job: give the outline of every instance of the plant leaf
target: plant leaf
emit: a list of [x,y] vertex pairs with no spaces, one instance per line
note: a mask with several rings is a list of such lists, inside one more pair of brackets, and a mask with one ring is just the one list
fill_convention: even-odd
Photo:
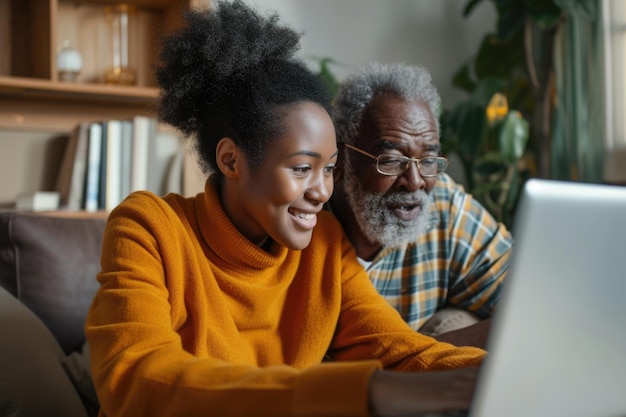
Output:
[[339,88],[339,83],[336,77],[329,68],[329,64],[337,62],[329,57],[319,57],[311,56],[310,58],[319,61],[320,69],[318,75],[324,82],[332,98],[334,98]]
[[512,164],[514,163],[523,156],[529,137],[529,124],[518,111],[512,110],[511,109],[505,118],[501,127],[499,138],[500,153],[502,157],[507,163]]
[[464,18],[468,17],[473,10],[482,0],[470,0],[465,6],[463,10],[463,16]]
[[534,20],[538,27],[542,30],[548,30],[557,27],[561,19],[562,12],[559,9],[558,13],[544,12],[531,12],[532,19]]
[[484,37],[476,57],[475,68],[476,74],[479,79],[488,77],[505,78],[509,77],[515,67],[523,65],[523,61],[516,62],[516,56],[511,54],[511,50],[512,44],[504,42],[494,34],[489,34]]
[[483,141],[485,126],[485,108],[470,100],[466,100],[458,104],[452,111],[452,123],[457,133],[459,140],[459,150],[463,158],[471,160],[475,159],[477,153]]
[[[525,7],[532,13],[542,13],[557,14],[557,15],[561,13],[561,7],[553,0],[523,0]],[[590,1],[586,0],[584,1]]]
[[454,86],[459,88],[469,93],[473,91],[476,86],[476,82],[472,79],[470,70],[470,66],[474,63],[472,59],[465,64],[454,74],[452,82]]
[[491,152],[484,155],[477,159],[474,168],[476,174],[484,178],[494,176],[500,176],[507,169],[507,164],[503,160],[501,155],[493,152]]
[[491,99],[496,92],[500,92],[505,84],[505,80],[501,78],[492,77],[488,77],[480,81],[477,85],[471,97],[475,102],[486,108],[488,106]]
[[598,16],[598,1],[582,0],[554,0],[557,6],[559,6],[569,14],[575,16],[591,20],[596,20]]
[[527,10],[525,6],[519,2],[515,3],[509,1],[510,5],[499,8],[499,18],[497,24],[498,34],[500,38],[506,41],[514,37],[517,33],[521,32],[525,21]]

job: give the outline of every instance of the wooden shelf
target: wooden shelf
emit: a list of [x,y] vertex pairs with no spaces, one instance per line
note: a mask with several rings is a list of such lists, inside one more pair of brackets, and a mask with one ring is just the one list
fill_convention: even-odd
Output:
[[47,217],[76,218],[108,219],[109,212],[102,210],[91,212],[83,210],[72,210],[74,211],[66,210],[42,211],[31,211],[19,210],[11,208],[12,209],[0,209],[0,212],[9,213],[19,213],[22,215],[27,215]]
[[[102,75],[109,62],[110,30],[103,6],[118,3],[114,0],[0,0],[0,44],[9,48],[0,48],[0,130],[27,132],[48,132],[67,135],[77,123],[112,118],[126,118],[135,115],[154,115],[159,94],[152,68],[158,58],[158,39],[160,35],[179,26],[181,22],[182,11],[193,3],[188,0],[129,0],[125,2],[138,7],[133,15],[133,30],[130,39],[133,62],[130,63],[137,73],[137,85],[115,85],[102,83]],[[64,39],[79,50],[83,58],[83,68],[76,82],[59,82],[56,67],[56,55]]]
[[[114,119],[128,119],[138,115],[156,117],[159,92],[153,68],[158,61],[160,37],[181,26],[184,9],[209,7],[208,0],[0,0],[0,150],[3,179],[0,183],[0,208],[12,207],[17,195],[24,192],[50,191],[58,170],[67,138],[78,123]],[[103,83],[104,73],[113,65],[112,38],[113,29],[108,19],[106,6],[124,2],[134,6],[128,36],[129,57],[128,64],[136,73],[136,85],[111,85]],[[66,41],[82,55],[83,66],[75,82],[63,82],[59,80],[56,56]]]
[[77,123],[94,121],[113,118],[126,119],[134,115],[155,116],[156,99],[151,101],[126,101],[115,98],[98,100],[93,98],[88,99],[71,99],[67,97],[59,98],[49,97],[36,99],[32,96],[24,97],[0,97],[0,131],[43,132],[68,135]]
[[133,103],[154,104],[158,96],[158,89],[151,87],[110,85],[102,84],[83,84],[63,82],[32,78],[0,76],[0,96],[15,98],[46,98],[67,101],[94,101],[109,102],[113,104],[122,102]]
[[[126,1],[118,0],[80,0],[75,2],[85,3],[102,4],[109,5],[122,3],[131,4],[140,7],[148,9],[156,9],[161,10],[166,9],[172,6],[177,1],[167,0],[124,0]],[[181,0],[178,2],[182,4]],[[60,0],[63,1],[69,1],[67,0]]]

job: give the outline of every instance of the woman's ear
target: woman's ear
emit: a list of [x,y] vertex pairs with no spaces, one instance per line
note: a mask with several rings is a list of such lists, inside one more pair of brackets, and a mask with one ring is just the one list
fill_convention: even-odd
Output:
[[224,137],[218,142],[216,150],[216,159],[218,168],[226,178],[236,178],[239,176],[240,150],[232,138]]

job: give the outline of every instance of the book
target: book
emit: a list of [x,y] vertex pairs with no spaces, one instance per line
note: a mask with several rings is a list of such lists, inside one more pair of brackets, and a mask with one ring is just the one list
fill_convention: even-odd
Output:
[[67,208],[71,210],[78,210],[82,208],[84,197],[86,176],[88,151],[89,123],[81,123],[79,126],[79,132],[77,150],[75,155],[74,166],[72,173],[72,177],[69,195],[67,201]]
[[67,138],[60,167],[56,179],[54,188],[60,195],[60,205],[66,205],[68,199],[74,161],[76,151],[78,142],[78,125],[73,130],[68,138]]
[[122,199],[122,180],[121,176],[122,170],[122,120],[111,119],[104,122],[106,125],[105,153],[103,153],[102,162],[105,167],[104,171],[105,177],[104,186],[101,190],[104,194],[104,202],[103,209],[110,211],[120,203]]
[[121,151],[120,174],[120,201],[126,197],[130,193],[131,187],[132,165],[133,134],[133,120],[122,120]]
[[179,175],[178,183],[172,179],[172,167],[178,165],[180,171],[181,166],[178,160],[183,150],[181,139],[177,132],[164,125],[159,125],[153,141],[150,146],[148,165],[148,179],[147,190],[159,195],[163,195],[169,192],[181,193],[182,189],[182,172],[176,173]]
[[61,196],[59,192],[55,191],[38,191],[34,192],[23,193],[18,196],[16,203],[16,210],[35,211],[45,211],[58,210],[60,206],[60,200]]
[[150,156],[151,146],[154,142],[156,134],[157,124],[156,119],[145,116],[135,116],[133,120],[132,151],[130,192],[148,189],[148,168]]
[[98,201],[98,209],[104,210],[106,203],[106,190],[107,174],[106,170],[107,140],[107,131],[108,125],[106,121],[102,121],[101,124],[101,140],[100,145],[101,151],[99,156],[100,160],[99,169]]
[[94,212],[99,209],[100,174],[101,170],[102,138],[102,124],[99,122],[94,122],[89,125],[88,146],[87,173],[85,184],[85,198],[84,207],[86,211]]
[[85,181],[87,162],[87,154],[89,127],[89,123],[79,123],[73,130],[67,141],[58,176],[57,176],[54,189],[59,192],[60,198],[60,206],[65,207],[71,210],[79,210],[82,204],[85,187]]

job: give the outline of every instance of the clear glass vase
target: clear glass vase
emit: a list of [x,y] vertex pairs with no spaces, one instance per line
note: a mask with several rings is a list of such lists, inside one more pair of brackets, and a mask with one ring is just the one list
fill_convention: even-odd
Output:
[[136,70],[129,65],[129,31],[132,17],[136,11],[135,7],[127,4],[119,4],[105,7],[105,11],[110,29],[111,33],[111,66],[104,71],[103,77],[105,83],[110,84],[135,85],[137,80]]

